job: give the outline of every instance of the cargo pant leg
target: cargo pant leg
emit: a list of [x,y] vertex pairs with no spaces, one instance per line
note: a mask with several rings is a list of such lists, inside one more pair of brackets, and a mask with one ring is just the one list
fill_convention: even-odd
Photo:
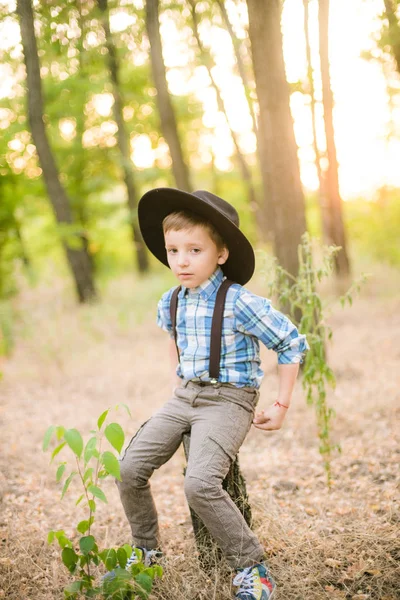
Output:
[[148,549],[153,549],[159,547],[159,534],[157,513],[148,480],[154,471],[169,460],[179,447],[184,433],[189,430],[185,403],[174,398],[166,403],[154,416],[143,425],[132,439],[120,462],[121,478],[117,483],[123,507],[131,528],[134,543],[138,546],[143,546]]
[[197,403],[198,416],[192,424],[189,459],[185,480],[185,492],[189,504],[203,522],[223,552],[228,562],[233,568],[249,566],[258,562],[263,558],[264,550],[256,536],[247,525],[243,516],[226,491],[222,488],[222,483],[247,434],[253,418],[253,413],[237,404],[229,402],[214,402],[212,406],[205,399],[205,407],[201,406],[201,398],[198,396]]

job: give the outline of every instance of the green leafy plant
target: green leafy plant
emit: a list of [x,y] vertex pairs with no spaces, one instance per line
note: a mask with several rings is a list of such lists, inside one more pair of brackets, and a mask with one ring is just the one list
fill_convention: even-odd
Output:
[[[64,589],[64,597],[69,599],[88,598],[98,598],[124,600],[139,598],[146,600],[152,588],[154,578],[162,576],[162,568],[158,565],[147,567],[142,563],[137,563],[126,569],[127,562],[133,551],[131,546],[126,544],[118,548],[108,548],[100,550],[92,530],[95,519],[96,505],[98,501],[107,503],[107,498],[101,486],[102,481],[109,476],[121,480],[119,461],[114,451],[121,453],[125,439],[124,433],[120,425],[116,422],[105,424],[111,409],[107,409],[98,417],[96,429],[91,431],[91,436],[85,444],[81,434],[76,428],[66,429],[62,426],[52,426],[47,429],[43,442],[43,450],[47,451],[55,444],[51,454],[51,463],[65,450],[69,450],[74,460],[74,465],[71,469],[66,461],[59,462],[56,471],[56,481],[62,485],[61,500],[65,496],[73,480],[78,480],[82,492],[75,503],[84,507],[87,512],[86,517],[78,522],[76,529],[80,537],[73,540],[68,537],[64,530],[50,531],[48,535],[48,543],[58,542],[61,550],[61,560],[70,573],[74,576],[74,581]],[[113,571],[112,575],[101,580],[95,570],[103,564],[108,572]],[[112,451],[102,449],[105,439],[111,445]],[[129,412],[128,407],[121,405]]]
[[[315,408],[317,428],[319,440],[319,451],[322,457],[329,487],[332,479],[332,455],[334,451],[340,451],[340,446],[331,441],[331,421],[335,414],[333,408],[329,407],[327,401],[327,386],[334,387],[336,383],[335,376],[327,361],[326,342],[332,338],[332,330],[327,323],[327,317],[333,304],[324,303],[316,285],[323,280],[331,277],[334,267],[334,257],[340,248],[331,246],[323,249],[322,265],[315,267],[313,263],[312,241],[307,233],[302,236],[302,242],[298,247],[299,269],[297,277],[292,276],[275,262],[271,268],[274,276],[269,284],[269,295],[278,297],[280,303],[291,316],[292,320],[296,323],[300,332],[306,335],[310,348],[306,355],[302,372],[302,381],[306,394],[307,403]],[[345,294],[338,298],[343,308],[346,304],[352,305],[354,293],[359,291],[362,284],[367,278],[364,274],[360,279],[354,282]]]

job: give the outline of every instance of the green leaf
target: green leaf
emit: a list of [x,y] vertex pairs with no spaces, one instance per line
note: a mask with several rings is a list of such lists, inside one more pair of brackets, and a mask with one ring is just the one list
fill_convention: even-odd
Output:
[[80,433],[75,429],[70,429],[65,431],[64,437],[67,443],[76,456],[80,459],[83,449],[83,441]]
[[79,543],[80,549],[82,553],[82,554],[87,555],[92,551],[95,545],[95,541],[94,536],[91,535],[80,538]]
[[122,547],[117,550],[117,559],[119,564],[122,569],[124,569],[127,563],[128,557],[126,552],[124,548]]
[[88,487],[88,492],[92,494],[93,494],[94,497],[96,497],[105,503],[107,503],[107,500],[105,495],[103,491],[98,487],[94,485],[92,485]]
[[90,499],[88,502],[89,507],[91,511],[91,512],[95,513],[96,511],[96,501],[95,503],[94,499]]
[[53,532],[61,548],[68,547],[72,548],[72,542],[67,538],[64,530],[59,530]]
[[122,404],[116,405],[116,408],[118,411],[119,407],[120,407],[124,408],[128,414],[129,416],[130,417],[131,417],[131,413],[129,407],[124,403],[120,403]]
[[111,452],[105,451],[101,456],[101,461],[105,468],[108,473],[113,476],[117,479],[121,481],[119,460],[118,462],[117,458]]
[[95,457],[97,441],[97,437],[93,437],[91,438],[90,438],[85,447],[84,454],[84,459],[86,465],[94,455]]
[[59,465],[59,466],[56,473],[56,480],[57,484],[61,479],[64,472],[66,468],[66,463],[63,463]]
[[84,498],[85,496],[83,493],[77,500],[75,504],[77,507]]
[[61,498],[62,499],[67,491],[71,482],[73,478],[77,473],[73,471],[68,477],[65,482],[63,488]]
[[117,555],[116,551],[112,548],[108,549],[106,549],[100,553],[99,554],[100,557],[107,569],[109,571],[113,569],[117,566]]
[[140,598],[146,599],[151,591],[153,582],[151,577],[145,573],[139,573],[136,577],[135,579],[136,583],[142,588],[137,591],[137,592]]
[[80,521],[77,526],[77,531],[83,534],[85,534],[88,530],[90,526],[89,525],[89,521],[87,520],[82,520],[84,521]]
[[83,478],[83,482],[86,483],[89,478],[90,480],[93,474],[94,470],[92,467],[91,467],[85,471]]
[[64,437],[65,429],[63,426],[57,426],[56,429],[56,436],[58,440],[60,440]]
[[110,409],[107,409],[102,413],[98,419],[97,423],[98,427],[99,431],[100,430],[108,414]]
[[72,594],[79,592],[81,590],[83,582],[78,580],[73,582],[66,587],[65,590],[66,591]]
[[71,573],[75,570],[79,557],[78,556],[72,548],[68,547],[64,547],[61,554],[63,564],[66,566]]
[[50,426],[46,431],[43,440],[43,451],[45,451],[47,450],[52,436],[54,431],[55,431],[55,427],[54,426]]
[[111,423],[106,427],[105,431],[105,435],[107,439],[114,448],[119,452],[121,452],[124,442],[125,437],[122,429],[120,425],[116,423]]
[[50,461],[51,463],[54,459],[65,446],[66,444],[66,442],[63,442],[57,446],[54,450],[51,456],[51,461]]
[[48,534],[47,539],[48,544],[50,544],[54,541],[55,537],[55,532],[51,530]]

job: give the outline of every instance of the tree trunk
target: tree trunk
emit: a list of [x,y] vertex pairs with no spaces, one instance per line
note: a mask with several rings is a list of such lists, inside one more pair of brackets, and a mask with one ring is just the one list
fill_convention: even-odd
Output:
[[347,252],[346,236],[343,219],[342,202],[339,189],[338,164],[334,137],[333,114],[333,97],[330,80],[329,49],[329,37],[328,33],[329,21],[329,0],[319,0],[319,44],[321,71],[323,100],[325,132],[327,149],[328,167],[326,173],[326,192],[329,209],[329,219],[330,229],[329,236],[331,243],[342,248],[335,257],[335,267],[338,275],[345,276],[349,274],[350,268]]
[[165,65],[163,60],[161,39],[159,27],[159,0],[146,0],[146,24],[147,32],[150,44],[150,51],[152,70],[154,82],[157,92],[157,103],[160,116],[161,128],[164,137],[169,147],[172,161],[172,168],[177,187],[186,191],[191,191],[192,187],[190,181],[188,168],[184,160],[174,112],[167,85]]
[[[58,171],[47,137],[43,117],[43,104],[40,74],[40,68],[36,40],[34,32],[34,21],[31,0],[17,0],[17,12],[19,17],[27,78],[27,90],[28,114],[33,140],[35,144],[49,197],[58,223],[66,225],[73,225],[69,200],[64,189],[60,183]],[[89,257],[84,248],[81,236],[77,236],[81,249],[71,248],[67,242],[63,242],[68,262],[71,268],[80,302],[89,301],[96,296]]]
[[250,88],[247,75],[240,48],[241,48],[240,43],[234,32],[226,9],[224,0],[216,0],[220,10],[221,15],[231,39],[236,59],[238,69],[243,85],[249,109],[253,124],[253,129],[256,136],[258,130],[256,117],[251,96],[250,95]]
[[115,45],[114,45],[110,28],[108,5],[108,0],[98,0],[98,5],[103,14],[103,19],[102,23],[105,34],[107,50],[108,50],[108,65],[113,88],[114,105],[113,107],[115,119],[118,127],[117,138],[122,160],[122,166],[124,174],[124,180],[127,192],[128,202],[132,231],[133,242],[136,250],[135,254],[139,272],[144,272],[148,270],[148,258],[145,245],[139,228],[137,214],[137,195],[132,164],[130,156],[130,143],[123,116],[123,100],[119,80],[119,67]]
[[216,94],[218,109],[224,116],[230,132],[235,148],[236,156],[241,172],[243,180],[247,189],[248,198],[250,209],[257,212],[258,204],[252,178],[251,171],[241,150],[236,132],[231,127],[223,99],[219,88],[212,74],[212,68],[214,65],[211,55],[207,53],[201,41],[198,29],[198,18],[196,12],[196,0],[188,0],[191,8],[193,27],[193,31],[199,50],[203,64],[206,68],[213,88]]
[[264,162],[262,166],[263,182],[265,189],[265,196],[271,200],[267,205],[270,209],[267,214],[273,225],[274,249],[280,265],[292,275],[296,275],[298,271],[298,246],[301,242],[301,237],[306,229],[304,196],[301,184],[296,142],[294,137],[293,122],[290,110],[290,90],[286,79],[283,55],[281,25],[281,0],[247,0],[249,19],[249,34],[251,43],[257,94],[260,108],[259,127],[259,139],[262,144],[261,153]]
[[393,55],[394,56],[398,73],[400,74],[400,25],[396,14],[397,4],[394,0],[384,0],[386,17],[388,21],[389,25],[388,29],[389,31],[389,43],[391,47]]
[[[227,491],[229,495],[243,516],[250,528],[252,524],[252,514],[247,492],[245,480],[240,470],[237,456],[232,464],[228,473],[223,482],[223,489]],[[203,568],[207,571],[211,571],[215,565],[221,558],[222,554],[202,521],[190,507],[190,513],[197,547],[199,554],[199,559]],[[183,443],[186,460],[188,459],[190,448],[190,434],[186,434],[183,439]]]
[[321,214],[321,229],[323,238],[326,244],[330,242],[329,233],[330,229],[329,214],[325,191],[325,184],[321,166],[321,155],[318,146],[317,140],[316,117],[316,106],[314,80],[311,56],[311,52],[309,28],[309,0],[303,0],[304,10],[304,28],[306,47],[307,73],[308,91],[310,95],[311,105],[312,131],[313,135],[313,146],[315,157],[315,162],[319,184],[318,197]]

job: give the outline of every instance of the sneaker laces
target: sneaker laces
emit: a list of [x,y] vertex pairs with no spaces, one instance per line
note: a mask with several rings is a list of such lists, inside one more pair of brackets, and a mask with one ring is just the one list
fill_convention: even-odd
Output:
[[247,567],[239,572],[233,579],[233,585],[239,587],[237,594],[244,593],[248,594],[252,594],[255,590],[254,583],[257,577],[253,573],[253,567]]

